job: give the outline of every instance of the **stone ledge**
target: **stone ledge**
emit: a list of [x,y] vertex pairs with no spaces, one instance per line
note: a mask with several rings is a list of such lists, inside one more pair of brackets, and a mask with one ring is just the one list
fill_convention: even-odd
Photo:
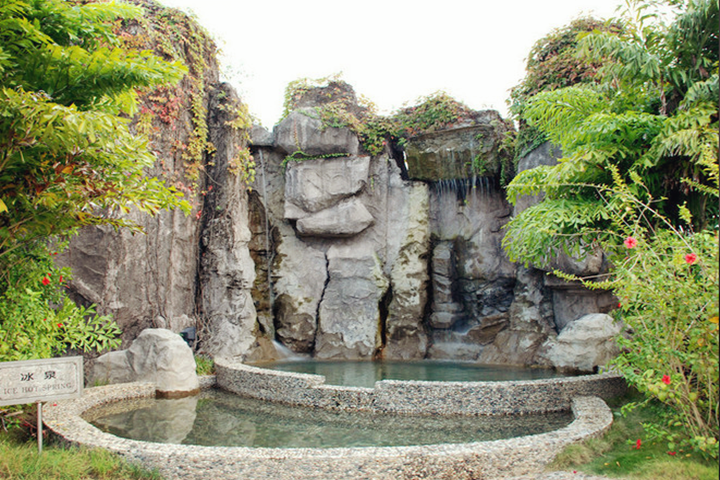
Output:
[[268,478],[300,480],[346,479],[351,480],[394,480],[399,478],[499,480],[515,476],[538,474],[566,445],[603,434],[612,423],[612,413],[605,403],[598,397],[574,397],[571,402],[575,420],[565,428],[542,434],[497,441],[423,446],[314,449],[284,449],[229,447],[209,447],[152,443],[123,439],[103,432],[81,419],[81,414],[93,407],[117,401],[154,395],[154,386],[150,384],[120,384],[88,389],[81,398],[50,404],[45,408],[45,422],[49,429],[69,443],[107,449],[151,468],[157,468],[167,479],[225,479],[264,480]]
[[327,409],[370,411],[382,413],[465,415],[531,414],[567,410],[571,409],[571,399],[578,396],[595,396],[607,399],[624,394],[626,387],[624,380],[618,375],[606,374],[521,381],[491,382],[438,382],[386,380],[377,382],[374,389],[351,387],[326,386],[324,376],[282,372],[236,363],[229,363],[216,359],[217,385],[221,388],[242,395],[263,400]]

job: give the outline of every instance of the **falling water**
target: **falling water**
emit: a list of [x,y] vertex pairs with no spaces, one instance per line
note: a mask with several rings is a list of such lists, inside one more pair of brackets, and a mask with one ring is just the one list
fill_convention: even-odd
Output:
[[307,360],[307,356],[299,354],[294,352],[277,340],[273,340],[272,343],[275,349],[278,356],[278,360],[282,360],[286,361],[291,360]]
[[274,300],[273,295],[271,271],[272,257],[270,237],[271,234],[270,229],[269,214],[267,205],[268,201],[263,151],[259,149],[259,153],[262,188],[262,204],[264,209],[265,227],[265,247],[267,266],[267,282],[269,301],[271,308]]

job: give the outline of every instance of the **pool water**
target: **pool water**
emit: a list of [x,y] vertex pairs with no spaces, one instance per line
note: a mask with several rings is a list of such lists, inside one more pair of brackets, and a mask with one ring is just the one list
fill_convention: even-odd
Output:
[[256,366],[270,369],[290,372],[322,375],[326,377],[326,383],[332,385],[364,387],[372,388],[377,380],[409,380],[459,382],[472,382],[530,380],[568,376],[551,369],[510,367],[504,366],[490,366],[471,363],[426,360],[409,362],[403,361],[327,361],[310,360],[306,361],[287,361],[268,363]]
[[245,398],[217,389],[202,391],[198,396],[179,399],[161,399],[149,398],[130,400],[107,405],[89,410],[82,416],[101,430],[123,438],[153,442],[210,446],[233,446],[279,448],[313,448],[399,446],[463,443],[502,439],[542,433],[562,428],[573,421],[572,413],[566,412],[518,416],[426,416],[381,414],[358,412],[339,412],[280,404]]

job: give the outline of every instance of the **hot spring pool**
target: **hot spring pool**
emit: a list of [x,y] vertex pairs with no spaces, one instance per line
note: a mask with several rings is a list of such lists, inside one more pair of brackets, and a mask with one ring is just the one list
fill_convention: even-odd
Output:
[[101,430],[123,438],[150,442],[208,446],[283,448],[336,448],[409,446],[443,444],[456,444],[505,439],[554,431],[567,426],[574,420],[570,411],[534,415],[485,417],[458,415],[428,416],[332,411],[299,406],[290,406],[241,397],[218,389],[209,389],[196,396],[177,400],[146,398],[123,401],[91,409],[82,416]]
[[551,369],[498,366],[490,366],[471,363],[425,360],[421,361],[351,361],[289,360],[255,365],[261,368],[289,372],[321,375],[325,377],[325,384],[334,385],[373,388],[376,381],[389,380],[410,380],[444,382],[475,382],[529,380],[556,378],[570,376]]

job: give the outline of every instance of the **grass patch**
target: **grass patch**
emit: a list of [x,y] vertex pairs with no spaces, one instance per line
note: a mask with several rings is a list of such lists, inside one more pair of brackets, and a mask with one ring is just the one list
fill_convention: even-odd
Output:
[[201,355],[195,355],[196,367],[196,372],[198,376],[207,375],[211,375],[215,374],[215,367],[214,362],[212,358]]
[[[608,403],[613,411],[614,417],[613,425],[605,436],[566,447],[547,468],[551,470],[577,470],[613,478],[627,478],[633,480],[719,480],[720,471],[716,462],[706,460],[698,455],[679,450],[671,455],[665,441],[656,441],[648,439],[641,423],[657,419],[658,412],[653,406],[638,408],[624,416],[620,412],[620,406],[637,399],[635,393],[625,397]],[[636,447],[639,439],[641,448]]]
[[162,480],[162,476],[156,471],[150,471],[138,465],[127,462],[117,455],[105,450],[71,447],[51,443],[45,446],[41,455],[38,454],[36,441],[24,438],[11,430],[12,433],[0,432],[0,479],[42,480]]

